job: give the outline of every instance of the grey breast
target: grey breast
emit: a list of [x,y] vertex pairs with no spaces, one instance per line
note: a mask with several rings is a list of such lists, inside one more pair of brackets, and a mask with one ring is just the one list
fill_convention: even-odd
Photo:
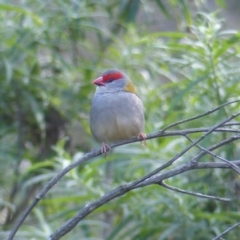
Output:
[[144,109],[141,101],[136,94],[128,92],[122,91],[114,93],[99,93],[95,94],[92,102],[92,106],[90,116],[90,124],[92,133],[96,140],[100,142],[112,142],[127,139],[131,137],[136,136],[144,130]]

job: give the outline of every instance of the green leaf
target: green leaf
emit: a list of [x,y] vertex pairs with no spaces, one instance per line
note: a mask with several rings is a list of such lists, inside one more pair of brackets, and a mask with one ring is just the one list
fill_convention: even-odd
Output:
[[41,25],[43,24],[43,20],[38,16],[32,12],[28,10],[15,5],[5,4],[0,4],[0,11],[14,11],[14,12],[23,14],[32,18],[36,24],[40,26]]
[[134,22],[141,2],[138,0],[127,0],[129,1],[124,1],[126,2],[123,6],[119,15],[121,20],[128,22]]
[[166,17],[170,18],[171,16],[164,4],[163,5],[162,0],[155,0],[155,1],[160,9],[164,14]]
[[128,224],[133,220],[133,218],[131,215],[129,216],[126,218],[125,218],[115,227],[107,238],[106,240],[112,240],[117,239],[117,236],[121,230],[125,229]]
[[10,62],[7,58],[4,57],[3,60],[5,66],[6,72],[6,78],[5,78],[8,83],[12,80],[13,71],[12,66]]
[[37,121],[42,132],[43,135],[45,130],[46,126],[45,125],[44,114],[38,102],[34,97],[33,95],[28,92],[24,91],[23,90],[23,94],[26,98],[31,107],[33,113]]
[[224,0],[216,0],[216,2],[220,7],[225,8],[226,8],[226,1]]
[[185,19],[188,27],[189,26],[190,26],[192,22],[192,19],[191,14],[189,10],[189,8],[187,4],[188,4],[188,1],[184,0],[179,0],[179,5],[182,10],[185,17]]

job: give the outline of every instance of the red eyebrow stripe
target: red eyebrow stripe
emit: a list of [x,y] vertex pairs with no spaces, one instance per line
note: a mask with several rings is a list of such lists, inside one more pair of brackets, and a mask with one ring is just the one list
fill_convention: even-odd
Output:
[[123,74],[120,72],[116,72],[114,73],[110,73],[106,75],[103,76],[103,80],[104,82],[108,82],[110,79],[115,80],[123,78]]

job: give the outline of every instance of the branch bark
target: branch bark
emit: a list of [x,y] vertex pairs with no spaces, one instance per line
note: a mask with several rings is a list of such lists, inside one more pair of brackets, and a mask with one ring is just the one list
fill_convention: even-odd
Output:
[[227,229],[219,235],[216,237],[211,240],[214,240],[223,239],[221,237],[232,230],[233,229],[240,225],[240,222],[237,223]]
[[[81,209],[76,215],[65,223],[51,235],[49,239],[58,239],[73,229],[79,221],[96,209],[106,203],[115,198],[125,194],[134,189],[147,186],[151,184],[161,184],[163,180],[191,170],[209,168],[233,168],[236,170],[240,165],[240,161],[223,162],[211,163],[198,163],[198,160],[203,156],[207,154],[212,155],[211,151],[240,138],[240,130],[232,128],[234,126],[240,123],[235,124],[230,121],[240,115],[240,113],[235,114],[216,125],[208,128],[200,128],[172,131],[166,131],[166,130],[176,126],[208,115],[230,104],[239,102],[240,100],[236,100],[224,104],[212,110],[205,113],[170,125],[158,132],[153,134],[149,134],[146,138],[146,140],[162,137],[175,136],[186,136],[193,133],[205,133],[199,138],[173,157],[169,161],[145,176],[138,180],[119,187],[107,193],[97,200]],[[58,173],[39,193],[19,218],[15,225],[10,232],[8,240],[12,240],[19,228],[35,206],[58,181],[60,179],[71,170],[76,167],[85,163],[89,160],[101,154],[101,149],[95,149],[85,155]],[[202,148],[203,151],[188,162],[180,166],[163,173],[158,173],[168,167],[182,156],[194,146],[201,147],[197,144],[213,132],[226,132],[237,133],[238,135],[222,141],[209,148],[208,150]],[[137,138],[133,138],[131,139],[111,144],[110,145],[111,148],[135,142],[142,141]]]
[[[228,164],[219,162],[215,163],[209,163],[197,163],[195,166],[191,164],[185,164],[166,172],[152,177],[136,185],[135,186],[135,182],[129,183],[121,186],[107,193],[103,196],[97,200],[87,205],[80,210],[76,215],[66,222],[57,230],[49,237],[49,240],[55,240],[59,239],[73,229],[79,222],[96,209],[100,207],[110,201],[125,194],[130,191],[137,188],[144,187],[148,186],[152,184],[158,184],[162,182],[162,181],[166,179],[180,174],[191,170],[211,168],[230,168]],[[234,161],[234,164],[240,166],[240,160],[238,161]]]

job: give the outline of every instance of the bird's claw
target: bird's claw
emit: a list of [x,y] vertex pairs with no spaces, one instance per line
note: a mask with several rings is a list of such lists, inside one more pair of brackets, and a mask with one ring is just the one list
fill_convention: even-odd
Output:
[[110,149],[111,151],[111,147],[107,144],[104,142],[102,142],[101,152],[105,157],[106,158],[107,153]]
[[138,137],[136,137],[140,140],[142,140],[141,143],[141,144],[143,148],[147,147],[146,138],[147,138],[146,134],[142,133],[139,133]]

